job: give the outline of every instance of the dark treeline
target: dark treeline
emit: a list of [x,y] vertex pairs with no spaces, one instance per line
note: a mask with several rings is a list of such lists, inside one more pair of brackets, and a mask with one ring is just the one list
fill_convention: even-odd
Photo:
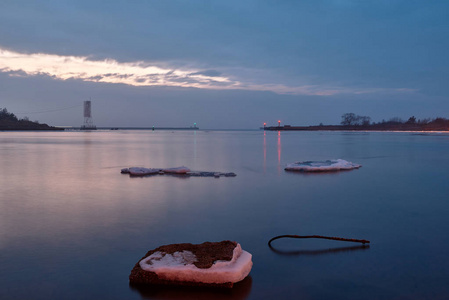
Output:
[[0,121],[18,121],[18,119],[13,113],[7,112],[9,111],[5,108],[1,109],[0,110]]
[[388,120],[383,120],[377,123],[375,122],[371,122],[371,118],[367,116],[363,116],[357,115],[353,113],[346,113],[342,115],[341,126],[346,127],[352,127],[366,129],[393,130],[449,130],[449,119],[439,117],[432,119],[428,118],[424,119],[416,119],[416,117],[412,116],[407,120],[404,120],[398,117],[395,117]]
[[1,109],[0,107],[0,121],[20,122],[28,122],[40,124],[39,123],[38,121],[31,122],[28,117],[25,117],[19,120],[15,114],[10,112],[5,108]]
[[371,118],[367,116],[363,116],[352,113],[346,113],[341,116],[341,119],[340,125],[323,125],[323,124],[312,126],[293,126],[289,125],[279,126],[271,126],[260,128],[266,130],[274,130],[272,131],[284,130],[288,131],[295,130],[324,131],[322,130],[339,131],[387,131],[449,131],[449,119],[439,117],[432,119],[429,118],[425,119],[416,119],[416,117],[412,116],[406,121],[396,117],[376,123],[377,122],[371,122]]
[[0,108],[0,130],[59,130],[58,128],[52,127],[45,124],[41,124],[37,121],[30,121],[27,116],[19,120],[15,114],[10,112],[5,108]]

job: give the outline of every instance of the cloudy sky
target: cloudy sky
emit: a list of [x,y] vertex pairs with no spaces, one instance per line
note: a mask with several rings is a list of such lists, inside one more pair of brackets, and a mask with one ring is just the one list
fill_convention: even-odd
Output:
[[72,0],[37,1],[1,0],[0,5],[0,105],[17,115],[53,125],[79,126],[83,123],[82,102],[91,98],[94,122],[98,126],[158,126],[163,127],[190,126],[195,122],[203,129],[217,129],[258,128],[264,122],[275,124],[278,120],[293,125],[338,124],[343,113],[350,112],[370,116],[375,122],[394,117],[406,118],[449,117],[449,1],[381,0],[271,0],[226,0],[154,1],[148,0],[120,1]]

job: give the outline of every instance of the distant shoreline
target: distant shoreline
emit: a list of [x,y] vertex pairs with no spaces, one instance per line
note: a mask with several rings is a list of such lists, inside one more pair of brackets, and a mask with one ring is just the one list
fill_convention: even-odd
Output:
[[58,131],[63,129],[50,126],[46,124],[42,124],[37,121],[30,121],[28,117],[26,117],[19,119],[12,113],[8,112],[7,108],[0,108],[0,131],[36,131],[34,130],[41,131]]
[[15,122],[9,121],[0,121],[0,131],[62,131],[65,129],[63,128],[59,128],[47,125],[48,124],[41,124],[33,122],[25,121],[19,121]]
[[[199,128],[197,127],[96,127],[96,128],[92,130],[199,130]],[[89,131],[89,129],[81,129],[81,127],[60,127],[67,130],[74,130]]]
[[159,127],[161,128],[153,127],[98,127],[94,129],[83,129],[80,127],[58,127],[50,126],[46,124],[39,124],[30,122],[28,123],[23,123],[19,122],[8,122],[6,125],[5,122],[0,122],[0,131],[84,131],[107,130],[199,130],[199,127]]
[[261,127],[260,130],[275,131],[405,131],[417,132],[426,131],[449,131],[449,127],[444,125],[438,126],[431,124],[420,125],[410,124],[404,124],[392,125],[386,126],[382,124],[377,124],[375,125],[366,125],[368,126],[360,125],[347,126],[345,125],[328,125],[306,126],[292,126],[288,125],[282,126],[273,126]]

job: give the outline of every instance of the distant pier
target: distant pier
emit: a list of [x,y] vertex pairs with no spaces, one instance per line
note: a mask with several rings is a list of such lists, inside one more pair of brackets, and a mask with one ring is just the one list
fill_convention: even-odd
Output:
[[276,131],[295,130],[293,131],[310,130],[318,130],[320,129],[315,129],[313,128],[317,126],[297,126],[286,125],[282,126],[270,126],[260,127],[261,130]]
[[97,129],[105,129],[105,130],[109,129],[114,130],[199,130],[199,127],[193,126],[195,127],[111,127],[100,127]]
[[[199,127],[96,127],[96,130],[156,130],[184,130],[199,130]],[[64,129],[69,130],[86,130],[81,127],[64,127]]]

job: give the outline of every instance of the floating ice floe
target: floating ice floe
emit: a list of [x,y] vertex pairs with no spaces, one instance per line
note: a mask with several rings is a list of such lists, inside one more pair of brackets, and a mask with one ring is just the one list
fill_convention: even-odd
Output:
[[184,166],[180,166],[182,167],[170,168],[162,169],[162,172],[170,174],[185,174],[191,171],[190,169]]
[[192,172],[188,172],[187,175],[195,177],[222,177],[220,176],[229,177],[235,177],[236,175],[235,173],[231,172],[226,173],[220,172],[214,172],[196,171],[190,171]]
[[298,162],[289,164],[288,163],[284,170],[291,171],[316,172],[324,172],[333,171],[346,170],[357,169],[361,167],[361,165],[357,164],[341,159],[336,160],[316,161],[308,161]]
[[[132,176],[142,176],[158,174],[161,170],[161,169],[148,168],[138,167],[130,167],[132,168],[128,168],[128,172],[125,173],[129,173]],[[122,173],[124,173],[123,171],[122,169]]]
[[207,242],[198,245],[190,244],[175,244],[163,246],[150,251],[137,263],[131,272],[129,279],[132,284],[151,284],[188,285],[232,287],[234,283],[241,281],[250,273],[252,266],[252,255],[242,249],[239,243],[231,241],[214,242]]
[[222,176],[227,177],[234,177],[237,175],[232,172],[219,172],[191,171],[188,167],[181,166],[181,167],[161,169],[162,168],[153,168],[133,167],[120,169],[122,174],[129,174],[132,176],[142,176],[158,174],[162,175],[166,174],[171,175],[182,175],[196,177],[214,177],[218,178]]

